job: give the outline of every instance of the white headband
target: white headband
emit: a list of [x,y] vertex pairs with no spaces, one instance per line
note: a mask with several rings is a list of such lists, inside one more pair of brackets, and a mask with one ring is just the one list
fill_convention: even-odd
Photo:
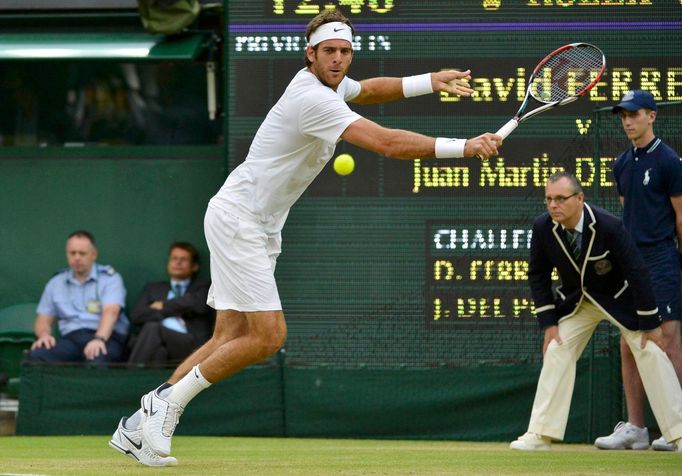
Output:
[[309,44],[314,47],[321,42],[326,40],[335,39],[345,40],[352,44],[352,32],[350,28],[347,24],[340,22],[329,22],[331,23],[326,23],[317,28],[310,36]]

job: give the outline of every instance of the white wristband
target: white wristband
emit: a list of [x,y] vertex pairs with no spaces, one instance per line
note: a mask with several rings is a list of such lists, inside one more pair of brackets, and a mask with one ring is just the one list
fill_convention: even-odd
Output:
[[435,158],[459,158],[464,157],[464,150],[466,139],[442,138],[436,138],[435,149]]
[[433,90],[431,80],[431,73],[427,73],[419,75],[404,77],[402,79],[403,96],[406,98],[433,93]]

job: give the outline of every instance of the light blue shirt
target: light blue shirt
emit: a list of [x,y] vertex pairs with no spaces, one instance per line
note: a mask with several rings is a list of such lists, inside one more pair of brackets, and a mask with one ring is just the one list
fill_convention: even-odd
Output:
[[[168,300],[174,299],[180,297],[185,294],[191,282],[191,279],[187,279],[179,281],[171,278],[171,287],[167,295]],[[160,322],[163,326],[174,331],[185,334],[188,332],[186,324],[180,316],[176,316],[174,317],[166,317]],[[180,294],[176,294],[175,290],[178,286],[180,290]]]
[[121,276],[111,267],[94,263],[90,275],[82,284],[75,277],[72,270],[68,268],[54,276],[46,285],[37,308],[37,313],[52,316],[57,319],[59,331],[62,335],[81,329],[88,329],[97,330],[99,326],[103,307],[109,304],[116,304],[121,306],[121,311],[114,327],[114,332],[121,335],[126,336],[129,328],[129,322],[123,311],[125,304],[126,291]]
[[[167,298],[168,300],[180,297],[185,294],[191,282],[190,278],[183,280],[179,280],[171,279],[170,282],[171,287],[168,293]],[[182,293],[177,296],[174,290],[178,285]]]

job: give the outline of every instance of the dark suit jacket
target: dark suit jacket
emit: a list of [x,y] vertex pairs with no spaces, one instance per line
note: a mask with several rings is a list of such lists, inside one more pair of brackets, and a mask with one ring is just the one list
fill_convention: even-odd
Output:
[[[661,323],[647,269],[631,237],[624,227],[621,220],[601,208],[585,204],[581,256],[576,262],[562,236],[564,232],[560,224],[552,220],[547,212],[535,218],[531,243],[531,254],[529,268],[529,282],[539,323],[542,328],[557,324],[559,319],[574,314],[583,299],[587,299],[630,330],[646,330],[655,328]],[[551,276],[553,268],[557,269],[561,282],[553,294]]]
[[[215,311],[206,304],[210,282],[196,279],[191,281],[184,295],[178,298],[167,300],[170,285],[169,281],[150,283],[146,284],[140,297],[131,312],[130,316],[133,323],[140,326],[147,322],[157,322],[171,316],[181,316],[185,321],[189,332],[195,336],[198,344],[204,343],[212,334],[215,317]],[[164,306],[162,310],[151,309],[149,305],[155,301],[164,301]]]

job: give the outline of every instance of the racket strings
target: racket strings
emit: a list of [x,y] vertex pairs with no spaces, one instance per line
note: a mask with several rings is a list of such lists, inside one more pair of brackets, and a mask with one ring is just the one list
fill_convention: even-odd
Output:
[[539,101],[547,103],[558,101],[581,94],[590,88],[597,79],[604,66],[602,53],[599,49],[590,45],[581,45],[563,50],[547,59],[540,69],[534,75],[532,93],[535,98]]

